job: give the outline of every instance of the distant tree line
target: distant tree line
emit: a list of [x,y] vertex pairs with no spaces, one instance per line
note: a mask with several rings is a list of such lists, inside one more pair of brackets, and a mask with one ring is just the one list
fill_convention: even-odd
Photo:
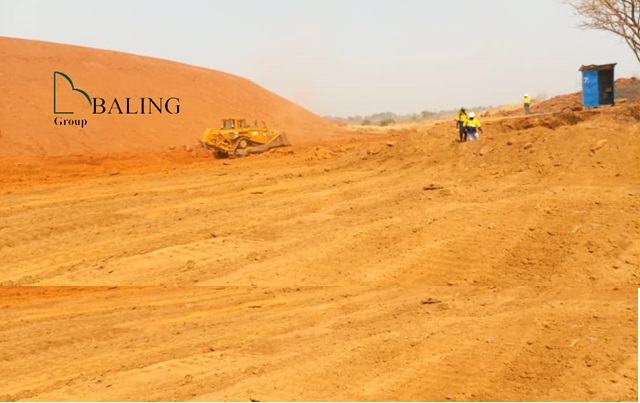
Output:
[[[457,110],[449,110],[433,111],[425,110],[421,112],[403,115],[399,115],[392,112],[381,112],[366,116],[358,115],[343,117],[327,116],[327,118],[343,122],[354,125],[371,126],[379,126],[384,127],[402,123],[419,122],[429,120],[436,120],[449,118],[456,115]],[[493,106],[471,108],[468,110],[482,110],[491,109]]]

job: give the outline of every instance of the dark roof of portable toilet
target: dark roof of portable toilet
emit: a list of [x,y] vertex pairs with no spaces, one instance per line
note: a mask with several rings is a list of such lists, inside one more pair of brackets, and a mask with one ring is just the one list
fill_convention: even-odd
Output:
[[583,71],[600,70],[612,70],[618,64],[616,63],[611,63],[613,64],[597,65],[584,65],[580,67],[579,71]]

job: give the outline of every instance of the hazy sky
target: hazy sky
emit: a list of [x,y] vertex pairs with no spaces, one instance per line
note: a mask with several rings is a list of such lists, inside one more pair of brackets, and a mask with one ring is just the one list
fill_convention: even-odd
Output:
[[578,30],[579,18],[560,0],[460,0],[456,1],[412,0],[217,0],[151,1],[0,0],[0,36],[19,37],[108,49],[168,59],[219,70],[242,76],[321,115],[361,115],[389,111],[401,114],[466,106],[520,103],[524,93],[550,96],[580,90],[580,65],[617,62],[616,77],[639,75],[640,65],[621,39],[604,32]]

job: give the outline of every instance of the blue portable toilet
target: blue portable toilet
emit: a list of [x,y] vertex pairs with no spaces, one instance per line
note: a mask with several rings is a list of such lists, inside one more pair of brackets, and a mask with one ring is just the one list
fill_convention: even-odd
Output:
[[614,70],[616,63],[604,65],[595,65],[581,66],[579,70],[582,72],[583,100],[583,106],[586,108],[603,106],[604,105],[614,105],[615,95],[615,87]]

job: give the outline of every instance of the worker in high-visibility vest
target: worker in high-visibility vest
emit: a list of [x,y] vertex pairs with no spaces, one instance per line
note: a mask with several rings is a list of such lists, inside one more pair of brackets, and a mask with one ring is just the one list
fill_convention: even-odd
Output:
[[527,115],[531,113],[530,110],[531,99],[528,94],[525,94],[524,97],[524,104],[525,114],[527,114]]
[[458,128],[460,137],[460,142],[462,142],[466,141],[466,133],[464,125],[465,121],[468,119],[468,115],[464,106],[459,110],[456,122],[456,128]]
[[471,112],[468,118],[465,122],[464,125],[467,136],[468,141],[474,140],[478,140],[479,136],[478,132],[482,133],[483,131],[480,121],[475,117],[475,113]]

